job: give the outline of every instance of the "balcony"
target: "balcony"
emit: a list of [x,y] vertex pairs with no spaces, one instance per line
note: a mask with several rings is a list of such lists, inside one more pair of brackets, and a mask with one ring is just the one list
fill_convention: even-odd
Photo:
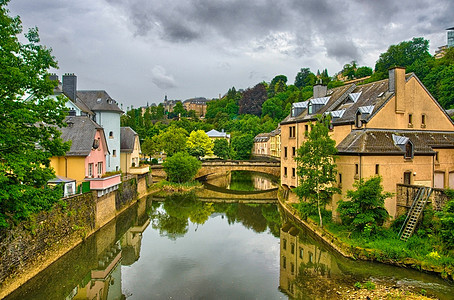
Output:
[[132,167],[128,169],[128,173],[130,174],[139,175],[145,174],[149,172],[149,165],[145,165],[137,167]]
[[112,191],[116,190],[121,182],[121,176],[120,174],[116,174],[111,176],[103,178],[86,178],[85,180],[89,182],[90,182],[90,189],[93,190],[97,190],[98,192],[98,197],[100,197]]

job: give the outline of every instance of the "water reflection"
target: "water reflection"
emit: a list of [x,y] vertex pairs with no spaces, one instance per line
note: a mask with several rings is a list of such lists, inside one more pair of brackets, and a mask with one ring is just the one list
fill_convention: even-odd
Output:
[[278,187],[278,178],[268,174],[258,172],[244,171],[233,171],[223,174],[217,174],[211,175],[207,177],[207,183],[218,187],[236,191],[260,191],[274,189]]
[[[109,223],[74,249],[11,294],[5,299],[123,299],[139,295],[148,295],[148,284],[142,284],[140,288],[130,288],[142,279],[151,275],[147,270],[136,278],[124,274],[124,270],[129,271],[142,268],[145,264],[155,264],[153,271],[164,268],[166,271],[160,277],[149,283],[161,286],[170,290],[166,292],[168,296],[177,295],[181,292],[173,290],[176,275],[169,275],[183,272],[189,262],[193,271],[195,265],[204,264],[211,259],[206,254],[201,254],[203,263],[197,263],[192,259],[184,258],[185,252],[204,253],[202,249],[191,251],[188,246],[180,248],[171,243],[162,253],[169,253],[173,251],[181,252],[182,257],[162,260],[154,256],[150,258],[147,254],[161,248],[164,243],[163,239],[173,241],[195,233],[199,227],[211,220],[229,226],[240,224],[249,232],[266,233],[273,238],[267,241],[277,245],[276,237],[279,237],[280,216],[276,206],[272,204],[264,205],[209,203],[199,201],[193,193],[187,194],[175,194],[166,198],[164,202],[155,202],[151,196],[140,200],[133,206],[120,215],[115,221]],[[244,249],[240,244],[233,244],[221,234],[221,241],[214,239],[210,241],[206,236],[199,236],[204,242],[195,242],[211,254],[215,260],[209,267],[217,269],[219,265],[239,259],[238,265],[248,266],[240,255],[235,258],[226,255],[219,259],[217,255],[223,249],[228,249],[232,246]],[[145,253],[141,244],[145,241],[150,242],[150,230],[148,237],[144,239],[144,233],[148,227],[154,230],[162,239],[152,239],[154,243],[146,245]],[[201,287],[193,283],[194,295],[202,293]],[[165,298],[157,287],[153,298]],[[194,237],[186,237],[184,243],[194,244]],[[224,276],[231,275],[228,270],[216,270]],[[225,280],[210,283],[213,286],[222,285]],[[188,278],[183,278],[181,285],[189,284]],[[232,295],[236,294],[242,297],[247,294],[231,291]],[[209,277],[216,277],[212,271],[207,271]],[[217,249],[213,250],[208,246],[211,242]],[[250,241],[252,236],[248,235],[244,242]],[[250,290],[251,296],[258,292]],[[122,286],[126,279],[127,287]],[[237,232],[237,238],[243,234]],[[140,256],[145,254],[144,261]],[[208,227],[217,228],[213,224]],[[250,272],[257,268],[250,268]],[[273,287],[268,283],[263,284]],[[218,289],[212,293],[217,293]]]
[[284,215],[283,224],[280,230],[280,266],[279,289],[291,298],[298,299],[335,299],[339,297],[338,290],[352,289],[355,282],[361,282],[370,281],[396,287],[405,286],[419,293],[423,288],[429,294],[442,299],[451,299],[454,294],[454,287],[440,278],[412,270],[404,269],[382,264],[360,261],[354,261],[342,257],[314,237],[311,232],[297,226]]

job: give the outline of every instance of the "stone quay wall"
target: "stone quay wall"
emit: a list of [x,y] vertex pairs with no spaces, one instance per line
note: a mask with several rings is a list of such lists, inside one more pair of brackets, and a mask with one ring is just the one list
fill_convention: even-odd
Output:
[[28,220],[18,224],[13,228],[0,230],[0,299],[1,299],[55,261],[64,254],[80,243],[87,237],[99,229],[136,201],[139,195],[144,195],[151,179],[150,173],[135,177],[121,183],[119,189],[103,196],[98,198],[96,192],[92,192],[76,195],[63,199],[49,211],[40,212]]

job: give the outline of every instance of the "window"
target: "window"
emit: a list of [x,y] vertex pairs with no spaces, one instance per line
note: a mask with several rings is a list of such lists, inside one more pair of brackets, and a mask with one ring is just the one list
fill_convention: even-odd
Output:
[[355,175],[359,175],[359,165],[357,164],[355,164]]
[[291,272],[293,275],[294,271],[294,263],[291,263]]
[[283,268],[286,269],[286,258],[287,257],[283,256]]
[[313,253],[309,252],[309,262],[312,263],[313,261]]
[[411,183],[411,172],[404,172],[404,184],[406,184],[410,185]]
[[435,153],[435,160],[437,164],[439,161],[439,153],[437,150]]
[[292,155],[293,157],[296,156],[296,147],[292,147]]
[[378,175],[379,175],[379,164],[376,164],[375,167],[375,174]]
[[293,243],[291,243],[291,254],[294,254],[295,248],[295,244]]
[[426,115],[424,114],[422,114],[421,119],[421,127],[424,128],[425,128],[426,124]]
[[113,131],[110,131],[109,134],[109,138],[112,139],[114,138]]
[[405,158],[407,158],[408,159],[413,157],[413,146],[411,142],[407,142],[405,146]]
[[362,126],[361,117],[361,113],[359,111],[356,113],[355,124],[357,128],[358,126],[358,128]]
[[296,126],[290,126],[289,131],[289,136],[290,138],[294,138],[296,135]]
[[309,125],[306,124],[305,127],[305,133],[308,133],[309,131]]
[[101,176],[103,172],[103,164],[102,162],[98,162],[97,167],[97,172],[98,176]]
[[299,248],[299,255],[300,259],[303,259],[304,253],[304,249],[303,248]]
[[112,155],[114,157],[116,157],[116,150],[113,150]]
[[342,184],[342,175],[343,174],[339,173],[339,184]]
[[287,158],[287,147],[284,147],[284,158]]
[[93,146],[92,145],[93,149],[98,149],[100,145],[100,139],[98,138],[99,139],[94,139]]
[[296,174],[296,169],[294,168],[292,168],[292,177],[295,178]]
[[412,125],[413,121],[412,123],[412,114],[409,114],[408,117],[408,121],[409,125]]
[[88,176],[89,178],[93,177],[93,167],[94,167],[93,163],[89,163],[88,166]]
[[284,177],[287,177],[287,167],[284,167]]
[[287,243],[286,239],[283,239],[283,249],[286,250],[286,245]]

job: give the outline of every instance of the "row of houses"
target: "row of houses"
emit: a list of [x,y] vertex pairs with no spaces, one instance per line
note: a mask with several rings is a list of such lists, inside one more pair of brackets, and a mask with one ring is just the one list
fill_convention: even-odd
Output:
[[[427,90],[414,73],[405,74],[405,68],[390,68],[388,79],[361,85],[353,82],[340,87],[329,89],[322,85],[315,85],[313,97],[303,102],[293,104],[291,113],[280,123],[280,131],[281,184],[290,189],[298,186],[297,165],[294,159],[297,150],[306,139],[306,134],[311,128],[310,124],[316,121],[317,115],[331,115],[330,135],[335,141],[338,152],[337,167],[338,172],[337,183],[342,193],[333,197],[331,208],[334,214],[339,199],[345,199],[347,190],[353,189],[353,184],[359,179],[379,175],[383,177],[383,186],[385,190],[396,194],[396,184],[400,183],[441,188],[454,188],[454,124],[451,118]],[[264,144],[269,134],[255,137],[253,154],[261,154],[262,149],[268,149],[271,147]],[[396,196],[386,200],[385,206],[391,216],[395,217],[397,209]],[[271,151],[263,153],[271,156]]]
[[49,183],[54,184],[64,183],[65,187],[65,196],[75,193],[76,187],[81,184],[87,189],[97,190],[99,197],[117,188],[121,181],[120,176],[120,171],[124,174],[143,174],[147,172],[149,167],[139,168],[140,145],[137,133],[129,127],[120,127],[120,117],[123,112],[118,106],[117,102],[104,90],[77,90],[77,77],[73,74],[66,74],[62,76],[62,84],[58,79],[57,75],[53,74],[49,79],[59,81],[52,97],[64,96],[67,101],[65,105],[70,111],[65,121],[67,126],[59,129],[62,133],[62,140],[71,142],[71,149],[63,156],[50,158],[50,166],[55,170],[57,177]]

